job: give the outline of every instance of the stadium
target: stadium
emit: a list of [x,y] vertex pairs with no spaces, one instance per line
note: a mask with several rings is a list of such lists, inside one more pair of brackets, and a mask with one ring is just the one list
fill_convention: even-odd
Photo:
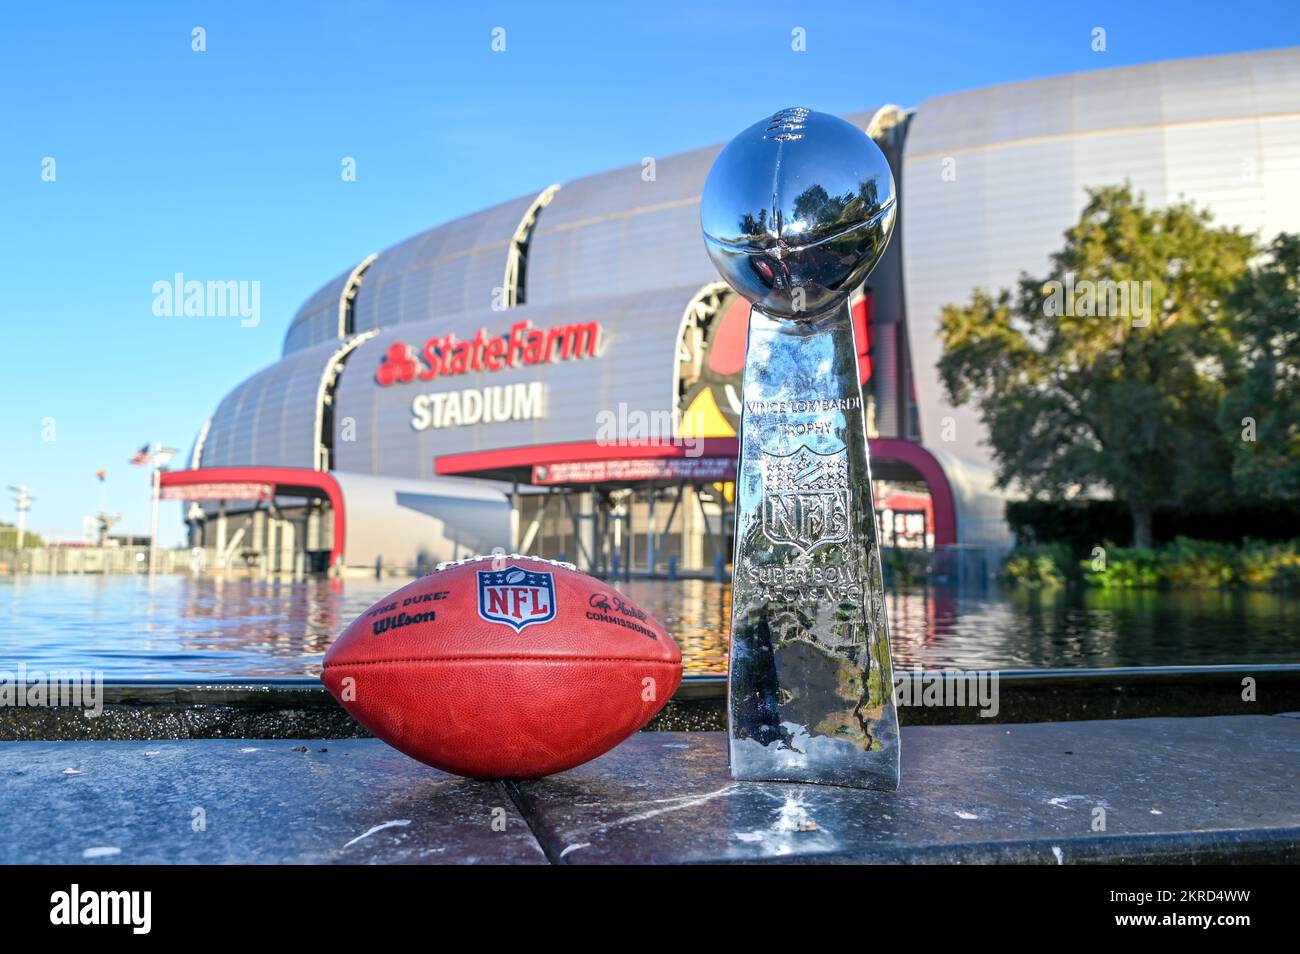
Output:
[[[162,474],[162,497],[186,501],[190,541],[220,567],[242,562],[266,572],[402,572],[498,547],[560,557],[601,573],[722,572],[730,557],[730,511],[748,306],[717,279],[699,236],[698,196],[720,144],[602,173],[541,189],[428,230],[375,255],[364,250],[304,303],[288,325],[281,360],[233,387],[202,425],[185,468]],[[938,96],[910,110],[888,105],[847,116],[882,146],[899,185],[900,218],[889,251],[851,302],[868,417],[877,508],[884,544],[974,557],[978,573],[1010,542],[1003,508],[975,410],[948,406],[936,369],[941,307],[967,301],[973,289],[1009,287],[1022,272],[1040,272],[1085,203],[1085,188],[1129,181],[1153,206],[1187,198],[1211,209],[1217,222],[1271,235],[1300,223],[1300,49],[1287,49],[1108,69]]]

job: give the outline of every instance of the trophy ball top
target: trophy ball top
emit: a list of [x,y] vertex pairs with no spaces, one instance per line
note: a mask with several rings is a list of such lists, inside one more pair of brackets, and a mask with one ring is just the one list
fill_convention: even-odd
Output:
[[750,126],[734,138],[715,159],[701,197],[701,226],[710,257],[725,281],[763,313],[776,318],[811,320],[842,304],[878,262],[888,242],[894,222],[896,206],[895,186],[888,161],[876,143],[861,129],[837,117],[803,108],[787,108]]

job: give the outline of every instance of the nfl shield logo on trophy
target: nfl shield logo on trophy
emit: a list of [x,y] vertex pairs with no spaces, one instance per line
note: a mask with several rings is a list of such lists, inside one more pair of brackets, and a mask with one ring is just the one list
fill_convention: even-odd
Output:
[[550,572],[528,570],[515,566],[501,570],[477,571],[479,615],[486,621],[506,624],[518,631],[533,623],[543,623],[554,619],[556,613],[554,580]]
[[850,534],[851,495],[848,480],[848,456],[845,448],[831,453],[818,453],[804,446],[789,454],[781,455],[763,453],[761,461],[763,476],[762,528],[772,542],[790,545],[805,554],[824,544],[848,542]]

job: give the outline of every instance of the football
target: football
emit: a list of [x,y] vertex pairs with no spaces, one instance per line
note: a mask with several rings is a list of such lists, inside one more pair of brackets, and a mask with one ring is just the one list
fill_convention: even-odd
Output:
[[346,710],[374,735],[413,758],[452,774],[481,779],[529,779],[567,770],[604,753],[644,726],[670,698],[681,681],[681,651],[663,626],[613,588],[563,563],[513,555],[477,557],[450,564],[395,591],[352,622],[326,653],[321,679]]

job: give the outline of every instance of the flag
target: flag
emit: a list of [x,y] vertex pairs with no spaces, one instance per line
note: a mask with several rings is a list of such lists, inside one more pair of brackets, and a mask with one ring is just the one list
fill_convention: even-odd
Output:
[[100,469],[102,470],[97,471],[95,475],[98,480],[102,483],[106,480],[106,470]]
[[135,466],[146,466],[151,462],[150,445],[146,444],[139,449],[129,461],[130,465]]

